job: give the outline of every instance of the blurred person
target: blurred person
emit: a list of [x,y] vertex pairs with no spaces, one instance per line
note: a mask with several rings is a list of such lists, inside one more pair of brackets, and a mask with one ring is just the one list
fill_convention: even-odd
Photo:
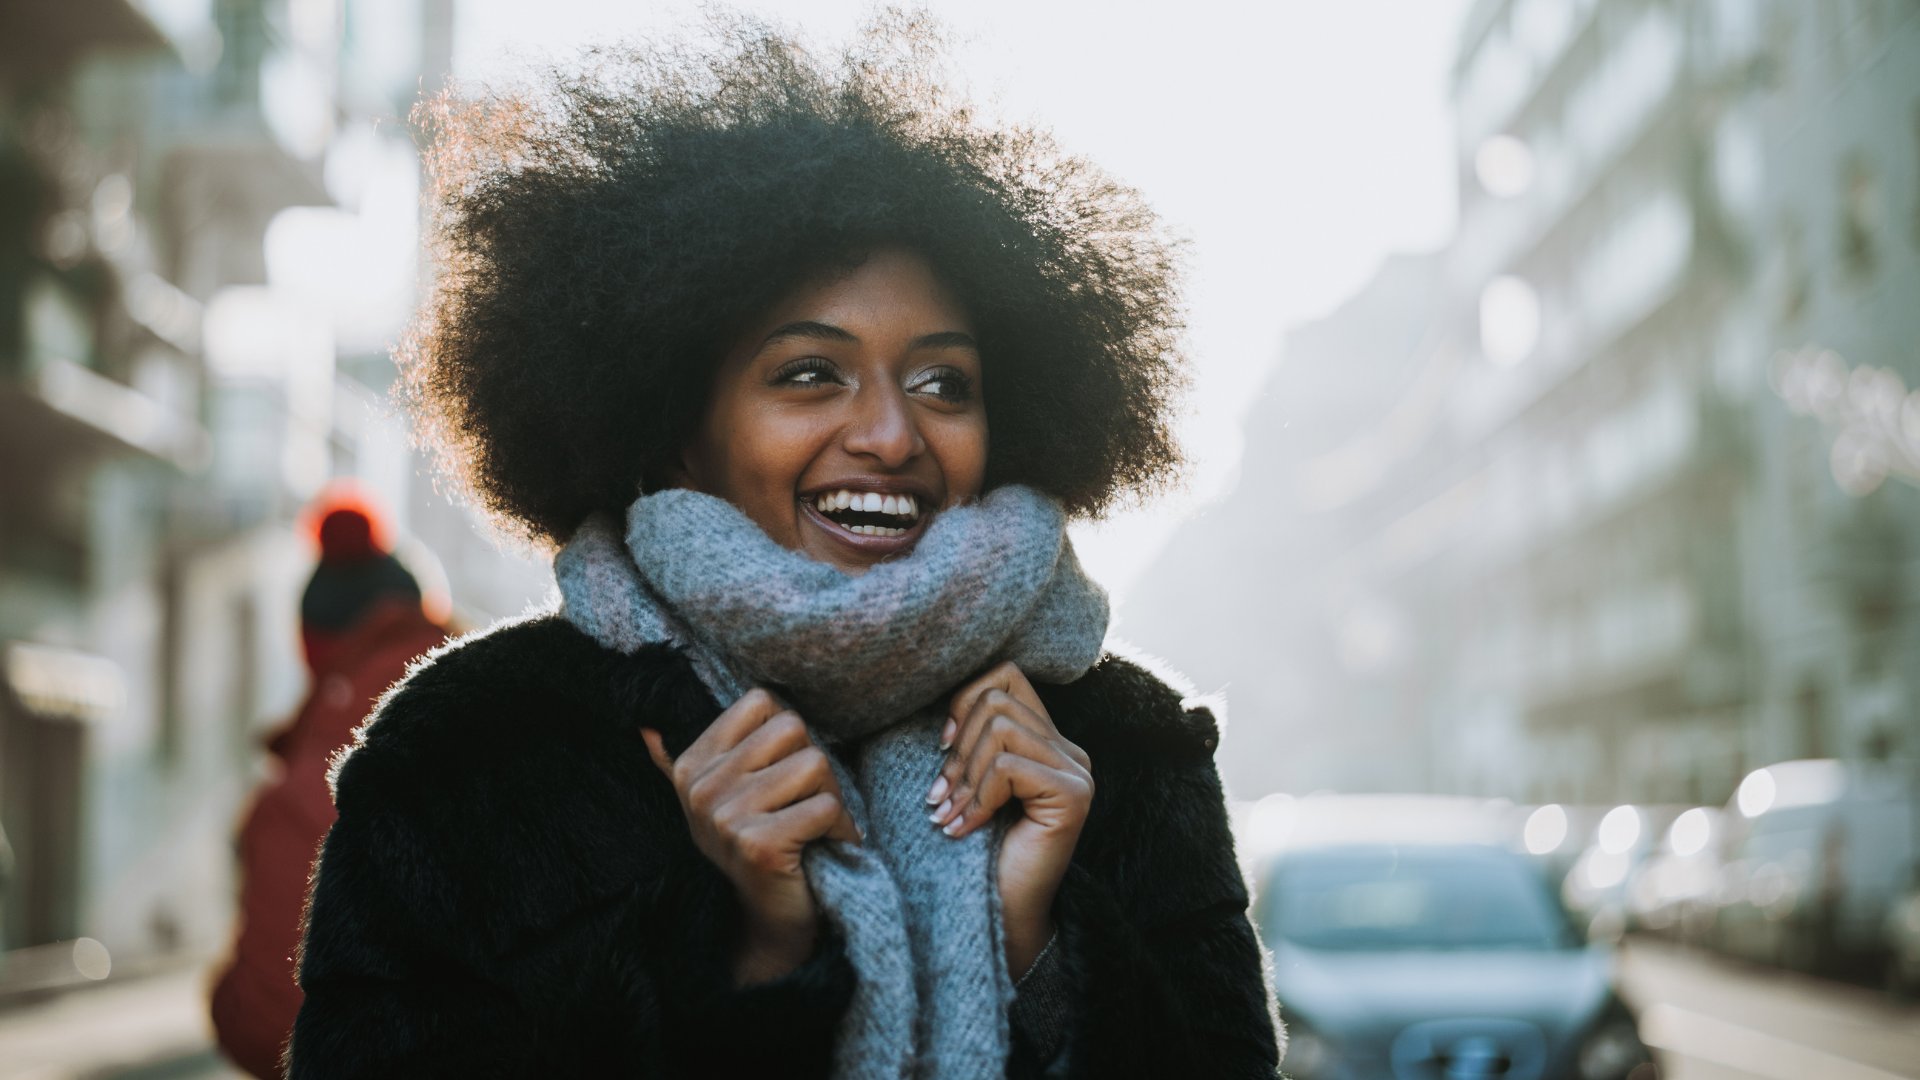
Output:
[[321,498],[312,514],[320,556],[301,602],[301,640],[313,687],[293,719],[270,736],[266,746],[281,764],[276,777],[261,788],[244,818],[237,842],[241,874],[240,917],[232,957],[212,991],[211,1011],[220,1046],[230,1059],[256,1077],[283,1076],[280,1060],[303,996],[294,978],[294,959],[309,876],[317,848],[336,815],[326,782],[329,762],[371,710],[379,695],[404,675],[409,663],[445,641],[444,630],[428,611],[416,579],[391,553],[385,522],[369,502],[350,492],[337,490]]
[[443,97],[429,114],[441,275],[400,355],[421,420],[447,465],[503,523],[557,551],[560,609],[501,624],[437,654],[389,695],[335,770],[336,820],[315,871],[299,976],[306,993],[287,1060],[294,1076],[1275,1077],[1280,1040],[1214,761],[1214,718],[1137,665],[1103,653],[1108,603],[1074,558],[1064,523],[1156,489],[1176,471],[1168,411],[1181,376],[1172,250],[1140,198],[1026,128],[983,129],[929,77],[930,30],[909,16],[887,15],[843,56],[825,61],[756,23],[723,24],[719,44],[591,53],[587,70],[466,103]]

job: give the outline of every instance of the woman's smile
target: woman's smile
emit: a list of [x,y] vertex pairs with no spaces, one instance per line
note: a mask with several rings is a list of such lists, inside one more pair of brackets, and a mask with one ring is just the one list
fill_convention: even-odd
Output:
[[901,555],[913,548],[936,512],[931,496],[872,478],[849,480],[800,496],[800,521],[865,557],[880,559]]

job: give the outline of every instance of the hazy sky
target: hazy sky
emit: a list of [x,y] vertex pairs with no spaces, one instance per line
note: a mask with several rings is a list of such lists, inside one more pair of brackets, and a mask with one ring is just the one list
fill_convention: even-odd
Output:
[[[1387,252],[1439,246],[1453,230],[1455,196],[1443,88],[1465,0],[1280,0],[1276,2],[1049,3],[1023,0],[928,3],[959,42],[954,61],[989,114],[1049,126],[1062,144],[1138,188],[1190,246],[1187,291],[1196,383],[1184,436],[1194,464],[1190,494],[1076,535],[1083,560],[1118,594],[1143,570],[1181,515],[1228,490],[1237,475],[1244,408],[1278,356],[1285,327],[1324,312],[1360,285]],[[524,60],[696,21],[698,6],[687,2],[628,3],[599,0],[463,0],[456,32],[455,72],[469,80],[513,72]],[[872,5],[831,0],[735,4],[800,29],[824,47],[845,39]]]

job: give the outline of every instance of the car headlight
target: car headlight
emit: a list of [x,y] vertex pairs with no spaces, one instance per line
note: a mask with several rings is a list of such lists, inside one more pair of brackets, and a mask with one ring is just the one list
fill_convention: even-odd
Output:
[[1582,1043],[1578,1058],[1579,1074],[1583,1080],[1623,1080],[1638,1066],[1650,1061],[1650,1055],[1637,1034],[1636,1028],[1631,1018],[1621,1017],[1602,1022]]

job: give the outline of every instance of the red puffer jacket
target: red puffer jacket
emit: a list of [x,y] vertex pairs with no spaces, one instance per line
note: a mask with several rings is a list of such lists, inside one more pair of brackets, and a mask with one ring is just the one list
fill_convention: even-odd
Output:
[[259,1078],[281,1077],[280,1058],[303,998],[294,976],[302,910],[316,849],[336,817],[326,776],[332,754],[345,744],[385,690],[405,674],[410,663],[445,640],[444,631],[426,618],[417,601],[382,603],[324,649],[308,649],[315,664],[312,690],[295,718],[269,741],[269,748],[284,760],[281,776],[262,787],[246,815],[237,840],[242,879],[240,922],[232,958],[212,992],[212,1018],[222,1050],[243,1069]]

